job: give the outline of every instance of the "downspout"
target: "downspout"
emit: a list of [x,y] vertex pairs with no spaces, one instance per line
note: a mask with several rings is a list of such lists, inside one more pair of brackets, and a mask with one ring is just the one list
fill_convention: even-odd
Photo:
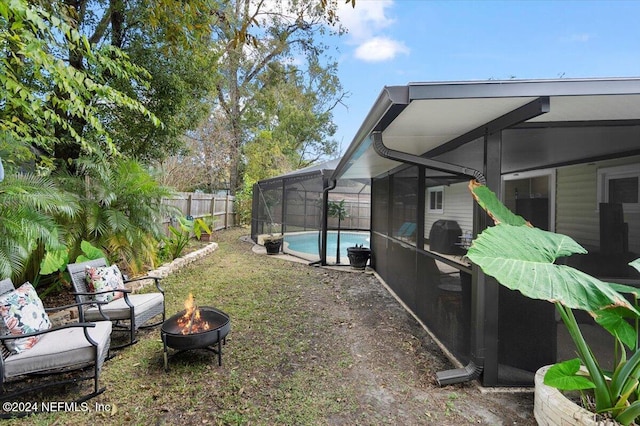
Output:
[[[376,153],[381,157],[405,163],[426,167],[430,169],[462,176],[466,176],[475,179],[482,184],[486,185],[486,178],[483,173],[477,170],[453,164],[441,162],[388,148],[384,145],[381,132],[377,131],[372,133],[373,147]],[[466,367],[441,371],[436,373],[436,380],[440,386],[470,381],[477,379],[482,372],[484,367],[484,360],[476,358],[476,360],[470,360]]]
[[323,211],[322,224],[321,235],[322,247],[320,255],[321,255],[320,263],[323,267],[327,265],[326,258],[327,241],[328,227],[328,191],[335,189],[338,180],[332,179],[329,180],[329,185],[323,189]]

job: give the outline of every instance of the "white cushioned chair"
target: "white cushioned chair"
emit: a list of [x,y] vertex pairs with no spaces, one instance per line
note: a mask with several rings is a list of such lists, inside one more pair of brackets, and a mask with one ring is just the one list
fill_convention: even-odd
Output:
[[136,343],[136,329],[144,327],[147,322],[156,317],[160,316],[160,320],[145,327],[159,326],[165,319],[164,291],[159,284],[159,278],[146,276],[124,281],[124,284],[137,281],[153,279],[158,292],[138,294],[131,294],[131,290],[123,289],[114,289],[106,291],[90,291],[86,280],[88,267],[99,268],[108,267],[105,258],[70,264],[66,265],[71,278],[75,298],[77,302],[90,302],[95,300],[96,296],[107,293],[119,293],[124,295],[105,304],[86,307],[81,311],[80,321],[103,321],[105,317],[114,322],[116,330],[120,329],[129,333],[129,343],[116,347],[119,348]]
[[[109,321],[98,323],[71,322],[66,324],[20,335],[0,335],[0,350],[2,354],[0,358],[0,401],[14,401],[16,397],[50,386],[87,380],[93,380],[93,391],[75,401],[82,402],[102,393],[106,388],[99,388],[99,374],[103,363],[109,352],[112,326]],[[17,386],[12,391],[10,384],[33,374],[50,374],[81,370],[78,375],[73,374],[60,380],[46,380],[29,382],[27,386]],[[39,336],[37,342],[27,349],[22,349],[17,353],[9,348],[7,342]],[[0,297],[10,297],[17,292],[10,278],[0,281]],[[78,304],[54,308],[44,309],[47,313],[74,307],[81,309]],[[24,413],[2,413],[2,417],[12,417],[29,414]],[[5,325],[4,316],[0,321]]]

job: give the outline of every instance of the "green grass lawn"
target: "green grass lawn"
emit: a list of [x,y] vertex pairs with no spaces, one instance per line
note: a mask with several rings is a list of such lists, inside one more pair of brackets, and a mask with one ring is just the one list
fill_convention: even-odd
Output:
[[[340,365],[349,366],[349,355],[331,351],[332,361],[305,362],[311,347],[315,319],[300,298],[300,287],[310,286],[317,282],[309,267],[253,254],[248,243],[239,242],[239,237],[247,232],[246,228],[217,233],[215,237],[220,249],[161,281],[166,293],[167,316],[182,310],[184,301],[191,292],[199,305],[215,306],[231,316],[231,331],[223,348],[222,368],[218,366],[216,355],[206,351],[191,351],[169,360],[169,373],[163,370],[163,348],[158,328],[139,332],[139,342],[133,346],[117,352],[115,357],[105,363],[101,375],[101,384],[108,388],[105,393],[89,401],[89,411],[43,414],[9,422],[37,424],[206,424],[317,424],[330,413],[344,411],[349,389],[324,385],[333,381],[325,378],[340,375]],[[54,389],[43,400],[58,400],[73,395]],[[323,352],[323,348],[315,346],[314,351]]]
[[[231,330],[223,347],[222,367],[218,366],[216,354],[201,350],[187,352],[169,360],[169,372],[164,372],[163,351],[159,327],[140,331],[138,343],[119,352],[104,364],[100,380],[107,392],[89,401],[86,411],[39,414],[26,419],[10,420],[3,424],[70,425],[348,425],[432,424],[445,425],[478,424],[501,424],[536,425],[531,413],[532,397],[481,393],[471,384],[439,387],[435,381],[435,373],[452,367],[429,335],[372,275],[313,267],[251,252],[252,244],[240,241],[249,229],[232,229],[214,234],[219,249],[162,280],[165,289],[168,316],[181,311],[185,300],[191,292],[200,306],[215,306],[231,316]],[[39,399],[46,401],[70,401],[79,389],[66,389],[53,389]]]

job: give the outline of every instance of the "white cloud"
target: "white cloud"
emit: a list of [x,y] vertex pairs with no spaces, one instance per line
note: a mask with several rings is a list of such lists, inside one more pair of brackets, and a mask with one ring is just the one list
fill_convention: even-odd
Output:
[[394,0],[357,0],[355,9],[350,3],[339,0],[338,14],[341,24],[348,30],[347,43],[356,46],[355,53],[356,58],[370,62],[391,60],[400,53],[408,54],[409,50],[403,42],[395,40],[385,35],[382,31],[394,25],[395,20],[389,17],[387,12],[394,4]]
[[409,50],[403,43],[384,37],[374,37],[359,45],[355,52],[355,56],[359,59],[369,62],[379,62],[392,59],[399,54],[408,54]]
[[565,42],[574,43],[585,43],[591,40],[592,39],[592,35],[587,33],[575,33],[561,38],[561,41]]
[[393,24],[394,21],[386,16],[386,9],[393,5],[393,0],[358,0],[354,9],[350,3],[339,0],[338,14],[342,25],[348,29],[350,37],[355,40],[360,41],[372,37],[376,32]]

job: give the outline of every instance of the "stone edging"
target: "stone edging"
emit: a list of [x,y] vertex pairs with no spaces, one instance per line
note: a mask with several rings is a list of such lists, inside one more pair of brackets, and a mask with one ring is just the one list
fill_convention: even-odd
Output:
[[162,265],[156,269],[148,272],[148,276],[160,278],[165,278],[172,273],[197,260],[214,252],[218,248],[218,244],[215,241],[206,246],[193,252],[189,253],[182,257],[176,258],[172,262]]
[[[217,250],[219,244],[213,242],[202,248],[175,259],[169,263],[164,264],[156,269],[149,271],[146,275],[150,277],[162,279],[195,261]],[[131,283],[127,283],[127,286],[134,294],[149,285],[153,285],[154,279],[148,279],[146,280],[141,280]]]
[[595,417],[595,414],[574,403],[563,395],[558,389],[548,386],[544,384],[544,375],[550,366],[544,366],[537,371],[535,375],[534,416],[540,426],[551,426],[560,425],[575,426],[579,425],[594,426],[601,426],[618,425],[617,422],[609,420],[598,422]]

